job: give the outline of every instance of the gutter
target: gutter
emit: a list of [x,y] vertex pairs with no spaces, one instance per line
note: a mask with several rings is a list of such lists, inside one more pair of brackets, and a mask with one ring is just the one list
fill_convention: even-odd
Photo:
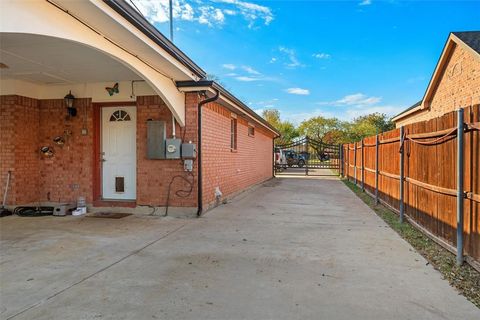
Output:
[[142,14],[137,11],[124,0],[102,0],[106,4],[119,14],[163,49],[186,67],[197,76],[200,78],[205,78],[207,73],[196,64],[184,53],[154,27]]
[[400,113],[392,117],[392,121],[396,121],[405,117],[415,112],[423,109],[423,99],[421,100],[410,107],[404,110]]
[[419,106],[418,106],[409,110],[404,111],[403,113],[399,114],[391,119],[393,120],[391,121],[397,121],[406,117],[412,114],[417,112],[418,111],[424,110],[421,105]]
[[203,190],[202,186],[203,182],[202,171],[202,106],[208,103],[216,101],[219,97],[220,93],[217,89],[215,95],[216,96],[203,100],[198,103],[198,109],[197,124],[198,128],[197,149],[197,155],[198,185],[197,192],[198,190],[197,200],[198,202],[197,217],[201,216],[203,209]]

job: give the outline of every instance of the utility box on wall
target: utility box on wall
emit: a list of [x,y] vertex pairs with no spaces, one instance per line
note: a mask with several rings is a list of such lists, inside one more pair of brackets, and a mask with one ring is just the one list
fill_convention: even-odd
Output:
[[182,158],[185,159],[195,159],[196,157],[196,145],[192,143],[183,143],[182,146]]
[[165,143],[166,137],[166,125],[165,121],[155,121],[151,120],[147,122],[147,159],[165,159],[166,157],[165,147],[166,147]]
[[181,139],[177,139],[171,138],[173,139],[166,139],[166,158],[169,159],[180,159],[180,155]]

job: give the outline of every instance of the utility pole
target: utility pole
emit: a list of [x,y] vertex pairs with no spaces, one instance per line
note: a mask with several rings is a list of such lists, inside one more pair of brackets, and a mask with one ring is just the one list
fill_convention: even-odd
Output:
[[169,0],[169,8],[170,26],[170,41],[173,42],[173,0]]

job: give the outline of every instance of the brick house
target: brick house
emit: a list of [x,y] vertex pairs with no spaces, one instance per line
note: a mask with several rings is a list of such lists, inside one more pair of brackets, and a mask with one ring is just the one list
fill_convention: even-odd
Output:
[[452,111],[469,106],[480,104],[480,31],[472,31],[468,32],[452,32],[448,38],[428,86],[423,99],[394,117],[393,120],[397,127],[407,124],[431,119]]
[[1,74],[0,85],[0,194],[4,192],[7,172],[12,172],[7,204],[11,206],[52,202],[75,203],[78,197],[85,197],[91,209],[111,207],[142,211],[143,206],[159,208],[156,213],[161,214],[167,205],[177,214],[197,215],[220,201],[273,176],[273,140],[279,133],[257,114],[217,83],[205,80],[206,73],[123,0],[43,1],[2,1],[0,17]]

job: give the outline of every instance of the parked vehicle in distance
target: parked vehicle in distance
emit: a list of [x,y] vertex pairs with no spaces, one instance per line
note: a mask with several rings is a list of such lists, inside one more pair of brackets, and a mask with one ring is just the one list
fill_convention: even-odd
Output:
[[306,163],[306,161],[304,155],[300,154],[293,150],[285,150],[284,153],[285,151],[286,160],[289,167],[296,166],[297,166],[300,168],[304,167]]
[[287,160],[285,154],[283,150],[279,148],[275,148],[275,169],[278,171],[282,171],[286,169],[287,167]]

